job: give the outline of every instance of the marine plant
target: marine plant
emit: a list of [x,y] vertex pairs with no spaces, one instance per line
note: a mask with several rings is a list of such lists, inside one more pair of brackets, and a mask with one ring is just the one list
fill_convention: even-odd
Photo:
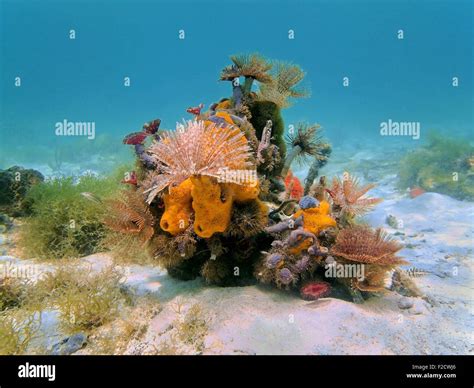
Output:
[[398,185],[403,190],[408,189],[417,190],[421,189],[425,191],[446,194],[458,199],[474,200],[474,146],[466,139],[451,139],[444,135],[438,132],[433,131],[427,134],[427,142],[418,148],[409,152],[401,159],[398,173],[399,181]]
[[153,346],[153,351],[146,354],[172,355],[196,354],[202,354],[206,347],[205,339],[208,333],[211,320],[210,315],[202,305],[197,303],[186,306],[184,300],[178,298],[172,307],[176,317],[168,327],[168,331],[160,338],[159,346]]
[[120,306],[126,303],[127,299],[120,286],[123,274],[118,271],[111,268],[106,268],[96,274],[89,271],[79,270],[73,271],[75,276],[69,278],[70,280],[65,286],[61,286],[55,289],[56,297],[50,301],[52,307],[58,309],[60,313],[61,321],[62,326],[68,331],[73,332],[79,330],[89,330],[102,325],[110,320],[117,315]]
[[51,353],[51,349],[46,347],[43,342],[47,334],[42,328],[43,310],[58,312],[58,327],[62,333],[69,334],[76,333],[84,338],[102,325],[113,322],[121,308],[128,308],[134,304],[133,294],[124,287],[122,282],[123,274],[117,269],[110,266],[97,271],[82,264],[77,265],[65,264],[54,270],[47,269],[34,281],[18,278],[3,277],[0,281],[0,300],[2,308],[0,312],[0,354],[44,354]]
[[19,355],[28,353],[31,354],[33,350],[31,346],[35,339],[39,337],[42,317],[41,310],[34,282],[21,277],[11,276],[4,276],[0,278],[0,355]]
[[10,309],[16,307],[21,306],[25,300],[27,295],[25,291],[25,280],[15,277],[2,277],[0,280],[0,311]]
[[[31,209],[31,215],[23,218],[20,233],[20,246],[26,255],[43,259],[74,258],[96,252],[99,248],[99,244],[106,232],[102,220],[105,212],[105,208],[98,198],[105,198],[109,196],[115,196],[121,185],[115,175],[105,178],[100,178],[90,175],[76,179],[72,177],[54,179],[37,185],[31,188],[26,198]],[[98,202],[91,201],[91,197]]]
[[191,345],[200,353],[204,348],[204,340],[209,330],[209,320],[204,313],[202,306],[198,304],[193,304],[181,319],[177,319],[174,323],[177,330],[177,339],[187,345]]
[[0,312],[0,355],[22,355],[27,353],[31,354],[29,348],[33,340],[38,334],[41,324],[41,314],[33,311],[12,309],[14,310],[4,311]]
[[122,286],[123,273],[112,267],[106,267],[99,271],[94,271],[90,268],[68,264],[42,275],[36,283],[27,289],[29,303],[39,310],[46,308],[55,310],[59,312],[61,326],[67,331],[74,332],[80,330],[90,330],[111,320],[116,314],[121,306],[129,303],[130,297]]
[[[297,65],[280,64],[272,67],[274,63],[256,55],[231,57],[233,64],[221,71],[221,80],[232,81],[232,96],[222,98],[205,111],[202,105],[185,109],[193,118],[177,125],[174,131],[156,130],[135,132],[125,138],[124,143],[133,145],[137,157],[136,174],[128,183],[129,187],[120,200],[106,202],[107,218],[104,222],[117,238],[123,237],[137,241],[134,249],[142,247],[156,263],[166,268],[171,276],[186,280],[202,276],[207,283],[223,286],[247,284],[256,280],[287,290],[299,290],[304,298],[315,299],[329,295],[335,287],[343,287],[354,301],[360,302],[371,292],[379,292],[390,270],[406,263],[394,254],[401,248],[382,233],[359,225],[358,216],[373,208],[380,200],[364,196],[374,185],[360,185],[358,179],[346,173],[343,180],[335,178],[330,188],[324,175],[315,184],[320,168],[326,164],[331,153],[331,146],[322,138],[320,125],[299,124],[294,132],[283,138],[284,127],[279,105],[263,96],[272,86],[293,99],[306,94],[299,86],[305,74]],[[326,266],[335,258],[343,264],[357,263],[366,267],[366,278],[336,281],[325,274]],[[311,166],[303,188],[298,179],[288,173],[295,163]],[[254,81],[259,84],[259,93],[252,92]],[[236,80],[245,76],[244,87]],[[150,123],[160,123],[158,118]]]

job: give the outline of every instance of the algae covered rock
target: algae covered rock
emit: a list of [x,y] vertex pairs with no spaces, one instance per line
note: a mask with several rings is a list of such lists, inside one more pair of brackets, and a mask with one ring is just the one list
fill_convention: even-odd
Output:
[[[150,227],[145,247],[160,266],[166,268],[171,276],[186,280],[201,276],[206,283],[222,286],[242,285],[257,280],[287,290],[295,290],[306,284],[305,298],[319,298],[332,290],[325,281],[324,267],[329,255],[337,256],[342,265],[367,264],[367,279],[351,274],[343,286],[363,302],[360,292],[380,292],[383,288],[382,281],[389,270],[405,262],[393,254],[402,247],[388,243],[381,231],[356,229],[357,218],[379,203],[379,199],[364,196],[374,185],[359,185],[358,180],[345,173],[342,181],[336,178],[331,188],[326,187],[326,177],[320,177],[319,184],[313,187],[313,182],[331,154],[331,147],[321,136],[321,125],[300,123],[285,136],[281,110],[289,106],[291,100],[307,95],[298,85],[305,75],[298,66],[280,63],[272,74],[272,63],[255,54],[231,57],[233,65],[226,67],[221,74],[221,80],[232,81],[233,98],[223,98],[204,112],[202,105],[185,110],[194,118],[177,124],[176,131],[162,131],[148,147],[135,151],[140,161],[146,155],[146,171],[138,175],[132,186],[143,209],[137,213],[126,203],[108,209],[119,221],[115,230],[136,239],[138,230]],[[296,177],[286,175],[295,163],[311,166],[304,188]],[[259,84],[258,92],[251,89],[255,81]],[[240,85],[240,77],[245,77],[245,85]],[[143,213],[152,215],[152,223]]]
[[14,166],[4,170],[0,170],[0,210],[5,213],[11,216],[21,216],[27,214],[29,211],[29,205],[25,198],[30,188],[44,180],[43,175],[38,171],[31,169],[26,169],[19,166]]
[[[286,145],[284,139],[284,124],[280,108],[274,102],[268,101],[255,101],[249,106],[252,117],[250,121],[255,129],[257,138],[261,138],[263,127],[264,129],[268,120],[271,120],[272,124],[272,131],[273,143],[278,147],[281,159],[284,159],[286,152]],[[282,165],[277,171],[281,170]]]
[[455,199],[474,200],[474,146],[466,140],[457,140],[451,139],[437,132],[433,132],[428,135],[427,143],[420,147],[410,152],[401,160],[398,174],[399,178],[399,187],[402,189],[422,189],[429,192],[435,192],[449,195]]
[[0,213],[0,233],[5,233],[3,232],[7,231],[12,228],[13,224],[13,220],[6,214],[2,213]]
[[87,342],[87,336],[84,332],[80,332],[65,338],[59,342],[53,345],[51,355],[69,355],[74,353],[84,347]]

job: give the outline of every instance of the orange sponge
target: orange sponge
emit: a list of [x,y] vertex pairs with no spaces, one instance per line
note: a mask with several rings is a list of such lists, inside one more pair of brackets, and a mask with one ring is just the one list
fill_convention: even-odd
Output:
[[173,235],[175,235],[185,230],[189,225],[192,212],[192,205],[191,207],[192,199],[191,194],[192,184],[191,179],[188,178],[178,186],[170,188],[169,193],[164,195],[164,199],[165,211],[160,220],[160,228],[168,232]]
[[303,228],[308,231],[316,235],[326,228],[336,226],[336,221],[329,215],[330,211],[330,204],[326,201],[321,201],[319,207],[305,209],[301,209],[293,215],[294,220],[295,219],[303,215]]
[[233,199],[233,192],[227,185],[218,183],[216,179],[206,176],[190,177],[193,184],[191,195],[193,199],[192,206],[195,212],[194,230],[197,235],[204,238],[208,238],[217,232],[224,232],[227,228],[230,222]]

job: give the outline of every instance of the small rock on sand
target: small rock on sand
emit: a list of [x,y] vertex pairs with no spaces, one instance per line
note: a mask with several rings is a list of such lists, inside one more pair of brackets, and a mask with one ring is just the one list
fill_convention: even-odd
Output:
[[52,348],[52,355],[69,355],[79,350],[86,344],[87,340],[87,335],[83,333],[77,333],[73,335],[64,339],[58,343],[54,344]]
[[414,303],[410,298],[404,297],[398,301],[398,307],[401,309],[409,309],[413,307]]

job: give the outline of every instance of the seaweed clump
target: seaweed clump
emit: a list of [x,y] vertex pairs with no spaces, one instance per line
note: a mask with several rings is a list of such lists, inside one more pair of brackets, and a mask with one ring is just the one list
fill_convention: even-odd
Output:
[[39,314],[31,311],[15,310],[0,312],[0,355],[19,355],[29,353],[29,348],[35,336],[39,333],[41,322]]
[[59,285],[51,290],[56,296],[50,300],[51,307],[59,309],[61,320],[62,325],[66,331],[72,332],[80,330],[90,330],[112,320],[118,313],[120,306],[127,302],[127,296],[120,287],[123,274],[116,270],[107,268],[97,273],[92,273],[76,270],[71,271],[71,275],[64,277],[65,283]]
[[20,278],[14,277],[2,277],[0,280],[0,311],[2,311],[16,307],[21,306],[27,298],[26,287],[26,281]]
[[[301,294],[308,300],[330,295],[335,283],[344,285],[356,301],[362,300],[361,292],[369,293],[381,290],[381,283],[396,266],[405,263],[394,255],[399,248],[388,241],[383,233],[369,228],[358,229],[358,217],[378,203],[378,199],[365,197],[372,185],[360,186],[357,179],[345,173],[342,181],[337,178],[329,188],[323,176],[315,183],[321,167],[326,164],[331,153],[331,145],[322,138],[321,126],[301,123],[285,137],[281,110],[289,105],[290,101],[307,95],[307,91],[300,86],[305,74],[297,65],[272,62],[256,54],[231,57],[232,64],[224,68],[220,79],[232,82],[232,95],[221,99],[204,112],[202,104],[185,110],[194,117],[178,125],[174,131],[157,130],[157,125],[144,125],[145,131],[133,133],[125,138],[124,143],[134,145],[137,158],[137,170],[128,190],[119,202],[108,202],[106,224],[115,234],[135,239],[159,265],[165,267],[170,275],[187,281],[201,275],[207,283],[223,286],[247,284],[255,279],[288,290],[301,290]],[[336,260],[342,265],[367,266],[367,277],[351,275],[341,279],[329,271]],[[294,163],[311,166],[303,187],[297,178],[290,173]],[[360,259],[371,255],[377,257],[373,261]],[[279,92],[281,99],[272,98]],[[145,129],[151,126],[155,129],[150,132]],[[252,90],[256,82],[259,90]],[[160,123],[159,118],[150,123]]]
[[426,144],[404,156],[400,163],[398,177],[399,175],[399,188],[404,189],[420,190],[420,187],[423,191],[436,192],[448,195],[458,199],[467,200],[474,200],[474,148],[469,141],[450,139],[436,132],[432,132],[428,135],[428,139]]
[[73,334],[83,339],[79,345],[83,346],[87,339],[88,334],[104,324],[109,323],[119,315],[120,308],[131,305],[133,301],[132,295],[122,284],[123,273],[111,267],[104,268],[98,273],[80,266],[65,265],[55,270],[43,273],[34,282],[18,277],[4,277],[0,279],[0,354],[36,354],[55,353],[58,347],[65,342],[60,342],[48,349],[43,344],[46,334],[42,328],[43,311],[57,311],[61,332],[65,334]]
[[[20,246],[26,255],[43,259],[74,258],[94,253],[100,250],[100,243],[106,234],[106,230],[103,223],[105,208],[98,198],[115,195],[119,185],[114,176],[102,179],[92,176],[83,176],[78,179],[72,178],[60,178],[41,183],[31,188],[26,198],[31,207],[31,215],[23,218],[20,233]],[[94,199],[98,202],[92,202],[90,198]]]

